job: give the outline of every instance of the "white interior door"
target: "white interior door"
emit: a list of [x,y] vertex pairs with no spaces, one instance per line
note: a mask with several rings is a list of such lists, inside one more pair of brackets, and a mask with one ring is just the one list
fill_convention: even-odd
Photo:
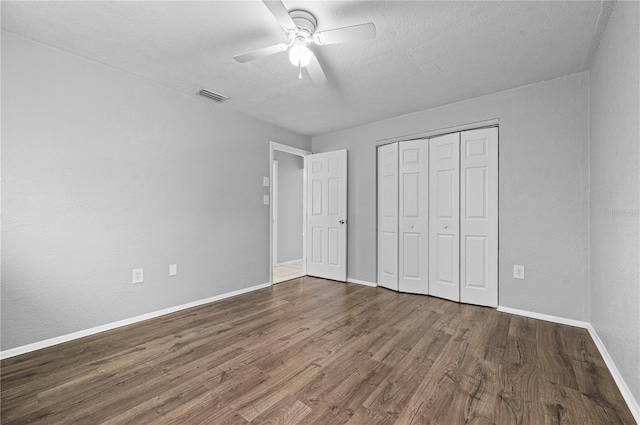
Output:
[[428,277],[429,262],[428,251],[428,229],[429,221],[428,174],[429,140],[413,140],[399,143],[399,202],[398,281],[399,291],[420,294],[429,294]]
[[398,142],[378,147],[378,238],[377,281],[378,285],[398,291]]
[[461,132],[461,178],[460,257],[460,298],[462,302],[493,307],[497,307],[498,301],[498,128],[488,128]]
[[429,168],[429,261],[429,291],[431,295],[455,301],[460,301],[459,264],[459,167],[460,133],[454,133],[430,139]]
[[347,277],[347,150],[335,151],[305,156],[307,177],[307,230],[306,271],[307,275],[341,281],[345,282]]

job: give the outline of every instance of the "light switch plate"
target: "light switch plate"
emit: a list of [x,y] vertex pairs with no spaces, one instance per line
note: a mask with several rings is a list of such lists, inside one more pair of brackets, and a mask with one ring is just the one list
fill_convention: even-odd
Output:
[[263,177],[263,186],[268,187],[269,185],[269,177]]
[[169,276],[176,276],[177,274],[177,264],[173,264],[169,265]]
[[525,270],[524,266],[516,265],[514,265],[513,276],[516,279],[520,279],[524,280],[525,278]]
[[269,195],[264,195],[263,198],[263,204],[265,205],[269,205],[270,200],[269,199]]

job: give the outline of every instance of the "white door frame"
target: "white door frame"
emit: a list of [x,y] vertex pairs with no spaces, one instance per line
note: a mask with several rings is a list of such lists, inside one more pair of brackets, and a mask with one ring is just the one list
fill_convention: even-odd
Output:
[[278,185],[279,181],[278,176],[279,173],[278,162],[277,160],[272,160],[272,173],[270,178],[271,192],[272,194],[270,198],[271,200],[271,208],[273,212],[273,239],[271,244],[273,251],[272,262],[273,266],[277,266],[278,248]]
[[[270,199],[269,216],[269,230],[270,234],[269,257],[269,284],[273,285],[274,250],[274,207],[275,203],[273,202],[274,196],[274,169],[273,165],[274,159],[274,151],[280,151],[299,156],[304,158],[312,153],[301,149],[271,141],[270,140],[269,157],[269,170],[270,175],[269,182]],[[305,169],[303,173],[303,274],[306,274],[306,185],[306,158],[304,164]]]

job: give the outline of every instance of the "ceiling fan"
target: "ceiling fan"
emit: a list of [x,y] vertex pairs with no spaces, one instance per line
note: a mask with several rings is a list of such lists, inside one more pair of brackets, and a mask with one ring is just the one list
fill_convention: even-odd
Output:
[[233,57],[236,61],[243,63],[280,52],[289,51],[289,58],[291,63],[299,68],[299,78],[302,78],[301,68],[305,67],[314,83],[323,83],[327,81],[325,74],[315,54],[308,47],[312,42],[320,46],[330,44],[335,44],[363,40],[374,39],[376,35],[375,25],[370,23],[316,32],[317,20],[312,14],[304,10],[287,10],[280,0],[263,0],[264,3],[287,34],[289,40],[288,44],[282,43],[251,51]]

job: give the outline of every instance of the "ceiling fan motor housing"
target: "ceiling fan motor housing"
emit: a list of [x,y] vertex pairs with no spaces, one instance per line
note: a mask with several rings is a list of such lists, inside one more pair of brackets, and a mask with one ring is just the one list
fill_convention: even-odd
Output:
[[306,45],[310,43],[315,32],[317,24],[316,18],[309,12],[302,10],[293,10],[288,13],[297,27],[288,33],[291,41],[297,38],[302,38]]

